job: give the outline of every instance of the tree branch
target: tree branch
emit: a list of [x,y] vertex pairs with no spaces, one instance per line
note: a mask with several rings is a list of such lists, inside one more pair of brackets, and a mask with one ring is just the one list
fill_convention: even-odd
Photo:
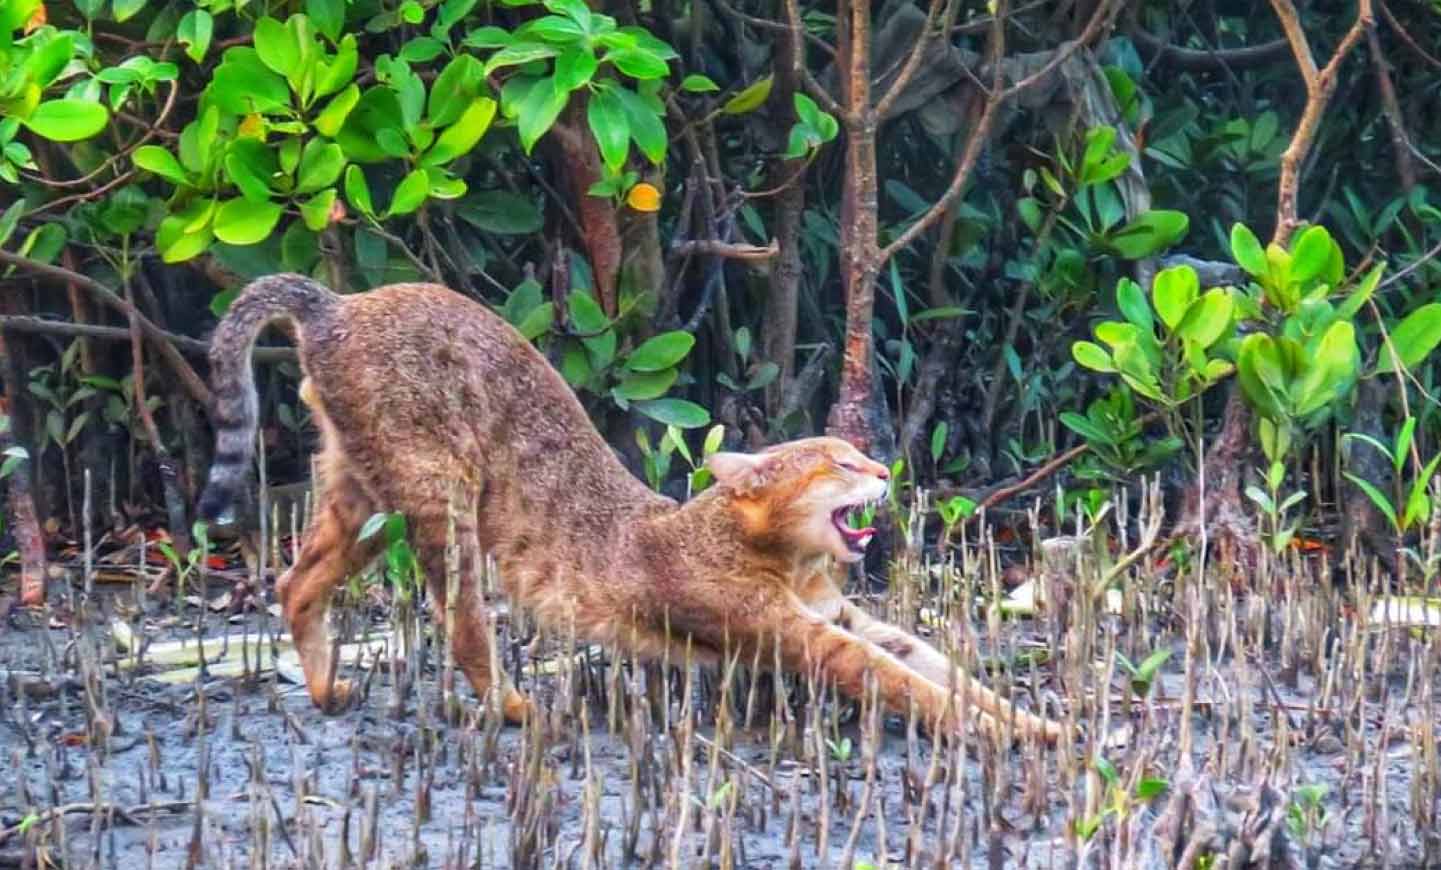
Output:
[[879,263],[883,264],[929,229],[961,195],[987,141],[999,109],[1004,102],[1047,78],[1076,51],[1094,41],[1123,5],[1113,0],[1102,0],[1080,36],[1058,49],[1040,70],[1003,89],[1001,60],[1004,55],[1003,16],[999,15],[993,33],[990,63],[994,71],[994,83],[975,126],[969,133],[967,144],[949,184],[939,199],[919,218],[881,250]]
[[1285,246],[1299,223],[1297,212],[1298,187],[1303,167],[1310,152],[1326,106],[1334,92],[1338,81],[1337,74],[1342,62],[1373,22],[1372,0],[1358,0],[1357,18],[1342,39],[1324,68],[1318,70],[1295,7],[1291,0],[1271,0],[1271,4],[1286,34],[1305,84],[1307,99],[1291,141],[1281,158],[1276,223],[1271,242]]
[[1383,52],[1376,25],[1366,27],[1369,51],[1375,73],[1378,92],[1388,126],[1399,181],[1404,191],[1409,193],[1416,183],[1416,172],[1411,152],[1410,137],[1406,129],[1397,93],[1390,74],[1389,63]]
[[[773,20],[750,15],[738,10],[726,0],[711,0],[721,11],[740,22],[753,26],[759,29],[777,32],[789,32],[793,30],[792,26],[788,23]],[[833,47],[817,36],[806,31],[804,38],[810,44],[820,49],[829,56],[833,57],[835,52]]]
[[[794,58],[797,70],[806,89],[824,110],[842,120],[846,117],[846,113],[835,97],[826,90],[814,76],[805,62],[801,52],[796,52]],[[805,31],[802,25],[797,0],[786,0],[786,7],[793,39],[799,42],[804,38]]]
[[734,243],[717,240],[691,240],[674,244],[670,250],[671,256],[682,256],[699,255],[746,261],[763,261],[772,259],[779,254],[779,248],[775,239],[766,247],[741,243]]
[[[60,320],[52,320],[26,315],[0,315],[0,330],[37,334],[52,335],[122,342],[130,340],[128,328],[98,325]],[[199,339],[162,330],[162,334],[182,353],[204,359],[208,353],[208,344]],[[254,361],[261,363],[297,362],[299,358],[295,349],[290,347],[257,347],[254,351]]]
[[135,307],[108,287],[91,277],[62,267],[30,259],[4,250],[0,250],[0,263],[12,265],[34,274],[73,284],[84,289],[105,305],[129,318],[134,317],[142,333],[155,345],[157,350],[181,381],[189,395],[204,407],[210,408],[211,395],[207,386],[171,341],[172,335],[158,326]]
[[1130,34],[1137,47],[1145,54],[1173,68],[1190,72],[1202,72],[1217,71],[1227,68],[1242,69],[1261,66],[1275,61],[1289,53],[1289,42],[1283,38],[1259,45],[1226,49],[1193,49],[1169,43],[1152,34],[1138,28]]
[[875,113],[878,118],[885,118],[896,101],[915,75],[937,30],[936,21],[943,15],[944,21],[939,29],[940,33],[948,33],[953,22],[957,8],[956,0],[931,0],[924,26],[899,73],[876,105]]
[[1441,68],[1441,60],[1424,49],[1401,23],[1397,21],[1383,0],[1376,0],[1377,5],[1385,19],[1392,29],[1412,50],[1433,67]]

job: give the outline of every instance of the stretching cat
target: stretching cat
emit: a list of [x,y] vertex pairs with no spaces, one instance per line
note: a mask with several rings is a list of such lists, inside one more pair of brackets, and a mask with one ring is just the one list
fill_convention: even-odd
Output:
[[913,700],[925,722],[945,730],[957,730],[960,701],[948,686],[965,691],[980,728],[993,729],[999,716],[1013,720],[1017,733],[1055,742],[1060,724],[1022,711],[972,680],[932,646],[851,606],[833,579],[832,565],[860,560],[874,530],[852,528],[847,518],[888,491],[888,470],[837,438],[812,438],[782,444],[756,454],[718,453],[708,459],[716,484],[683,505],[651,491],[622,467],[560,375],[527,340],[487,308],[437,284],[399,284],[344,297],[303,276],[281,274],[253,281],[236,299],[214,334],[210,355],[217,444],[200,516],[219,522],[249,482],[259,413],[249,353],[266,324],[281,322],[295,335],[306,378],[300,389],[322,433],[320,500],[296,561],[276,588],[314,703],[324,710],[342,709],[349,701],[350,683],[330,678],[332,649],[326,616],[333,589],[377,555],[378,541],[358,539],[363,522],[379,509],[399,510],[407,516],[437,614],[443,613],[448,512],[454,503],[459,566],[454,658],[482,697],[497,680],[506,718],[519,722],[531,707],[491,660],[477,572],[484,553],[495,557],[504,593],[552,629],[628,649],[640,656],[683,658],[687,639],[702,661],[718,662],[725,652],[772,663],[777,641],[783,668],[820,675],[854,697],[871,674],[887,707],[905,713]]

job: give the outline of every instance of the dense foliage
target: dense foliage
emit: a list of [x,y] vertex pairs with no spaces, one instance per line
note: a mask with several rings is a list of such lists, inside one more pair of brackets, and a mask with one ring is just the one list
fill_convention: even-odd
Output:
[[[727,439],[755,445],[828,427],[901,464],[909,485],[939,486],[946,535],[998,480],[1062,456],[1063,505],[1090,505],[1138,473],[1167,467],[1232,503],[1279,550],[1353,486],[1361,533],[1387,518],[1391,550],[1428,517],[1438,422],[1429,354],[1441,338],[1434,255],[1441,228],[1434,192],[1437,11],[1430,5],[1231,3],[929,4],[705,2],[226,0],[0,0],[0,246],[11,436],[4,473],[34,476],[40,516],[75,521],[89,472],[93,511],[164,502],[179,527],[207,465],[202,337],[247,278],[280,270],[305,271],[348,293],[403,280],[437,280],[486,301],[546,350],[609,436],[653,485],[684,493],[703,437],[686,431],[723,423]],[[302,478],[309,437],[291,357],[262,357],[271,479]]]

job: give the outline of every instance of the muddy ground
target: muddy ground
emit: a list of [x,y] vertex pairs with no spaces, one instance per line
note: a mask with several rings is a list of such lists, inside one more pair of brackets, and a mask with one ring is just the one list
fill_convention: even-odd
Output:
[[[10,609],[0,634],[0,756],[13,773],[0,778],[0,867],[598,867],[602,866],[869,867],[1441,866],[1441,788],[1437,776],[1437,630],[1364,624],[1344,591],[1277,578],[1274,595],[1245,598],[1230,590],[1208,590],[1168,613],[1146,606],[1078,628],[1042,618],[990,625],[974,616],[951,623],[982,661],[1012,664],[987,680],[1007,679],[1033,707],[1036,697],[1060,704],[1089,735],[1061,749],[934,748],[903,720],[830,700],[807,703],[803,684],[780,715],[772,715],[773,684],[733,678],[731,707],[717,704],[724,673],[606,666],[599,650],[576,666],[557,640],[532,647],[511,640],[521,627],[504,626],[499,643],[547,714],[527,728],[500,727],[457,677],[460,712],[443,700],[434,649],[412,648],[405,666],[356,669],[351,655],[340,670],[368,684],[362,705],[334,717],[315,710],[287,663],[248,645],[284,629],[260,607],[233,615],[224,610],[233,581],[213,576],[188,602],[138,596],[138,585],[99,583],[91,594],[62,585],[45,611]],[[393,636],[398,618],[369,599],[344,613],[351,627]],[[1126,678],[1112,649],[1136,664],[1154,649],[1172,650],[1149,689]],[[192,649],[199,635],[220,674],[188,668],[183,650],[166,664],[143,660],[156,650]],[[1088,658],[1020,667],[1038,649],[1075,645],[1087,631]],[[150,646],[144,657],[116,642],[118,621]],[[894,613],[917,592],[893,589],[874,609]],[[229,672],[244,636],[247,648],[241,672]]]

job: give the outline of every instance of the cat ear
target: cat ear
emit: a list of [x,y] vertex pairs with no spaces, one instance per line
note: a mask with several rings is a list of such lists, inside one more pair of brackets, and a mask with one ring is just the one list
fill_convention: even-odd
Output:
[[759,467],[765,458],[761,455],[732,452],[717,452],[706,458],[705,465],[712,473],[719,484],[728,485],[738,484]]

